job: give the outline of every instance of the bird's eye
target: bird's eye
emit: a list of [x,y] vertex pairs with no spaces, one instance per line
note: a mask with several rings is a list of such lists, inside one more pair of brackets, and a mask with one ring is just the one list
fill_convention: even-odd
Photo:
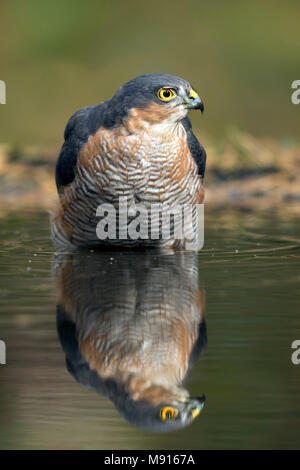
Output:
[[176,97],[176,92],[171,88],[161,88],[158,92],[158,98],[161,100],[166,102],[171,100]]
[[178,410],[177,409],[170,406],[165,406],[167,407],[163,407],[160,412],[160,415],[163,421],[169,420],[173,420],[178,414]]

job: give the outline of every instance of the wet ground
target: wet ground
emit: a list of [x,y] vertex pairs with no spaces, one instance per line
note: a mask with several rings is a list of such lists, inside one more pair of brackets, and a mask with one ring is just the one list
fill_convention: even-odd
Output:
[[[291,362],[291,343],[300,337],[300,231],[299,224],[277,219],[252,219],[250,215],[223,220],[218,216],[207,217],[205,223],[205,247],[198,255],[184,254],[90,253],[55,255],[49,238],[48,215],[43,213],[12,214],[1,219],[0,242],[0,339],[6,342],[6,365],[0,365],[0,449],[76,449],[157,449],[300,448],[300,367]],[[107,364],[109,351],[121,361],[120,345],[116,342],[118,326],[128,333],[128,343],[143,334],[148,348],[144,350],[143,362],[145,369],[152,368],[146,357],[164,360],[166,376],[171,358],[182,351],[189,357],[182,359],[187,368],[177,376],[189,375],[183,386],[193,396],[198,397],[205,393],[206,401],[201,412],[189,426],[164,434],[142,430],[143,409],[125,409],[124,387],[117,388],[103,376],[100,362]],[[93,350],[105,329],[108,312],[116,322],[104,357],[97,356]],[[171,339],[164,335],[168,328],[156,322],[162,316],[173,325]],[[191,351],[185,338],[197,343],[197,351]],[[131,320],[138,311],[142,320],[138,325]],[[126,314],[129,320],[123,326],[116,321]],[[175,339],[179,328],[183,328],[182,341]],[[178,323],[186,315],[185,328]],[[95,376],[95,370],[102,374],[101,380]]]

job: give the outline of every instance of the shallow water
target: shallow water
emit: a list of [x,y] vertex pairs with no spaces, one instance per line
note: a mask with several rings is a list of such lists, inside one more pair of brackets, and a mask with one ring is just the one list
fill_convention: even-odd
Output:
[[[205,246],[198,256],[116,253],[87,253],[70,257],[55,256],[49,239],[47,215],[43,214],[8,215],[1,220],[0,277],[0,339],[5,341],[7,349],[7,363],[0,366],[0,448],[5,449],[65,449],[161,449],[300,448],[300,367],[291,362],[291,343],[300,337],[300,300],[299,295],[300,267],[300,228],[289,222],[274,220],[253,220],[248,216],[223,221],[217,216],[206,219]],[[121,392],[108,393],[89,376],[80,374],[77,367],[81,360],[70,346],[69,329],[57,320],[57,304],[66,311],[78,314],[77,329],[83,337],[91,324],[101,332],[100,321],[94,311],[111,309],[113,316],[124,315],[124,305],[128,306],[129,315],[138,308],[142,313],[141,331],[148,339],[160,337],[155,333],[153,312],[157,306],[173,318],[180,318],[180,313],[191,307],[189,315],[199,313],[199,325],[206,324],[206,331],[200,328],[199,356],[192,366],[185,386],[192,396],[206,395],[206,402],[200,414],[190,426],[168,433],[147,432],[129,422],[137,417],[135,411],[130,411],[131,416],[120,416],[115,404]],[[164,343],[158,342],[151,353],[166,357],[166,364],[176,348],[162,336]],[[195,324],[185,335],[194,339]],[[69,361],[69,371],[66,365],[66,355]]]

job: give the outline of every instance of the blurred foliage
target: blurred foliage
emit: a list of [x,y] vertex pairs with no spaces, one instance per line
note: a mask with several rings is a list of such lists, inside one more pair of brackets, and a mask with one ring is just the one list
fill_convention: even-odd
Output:
[[116,89],[127,80],[142,73],[161,72],[179,75],[190,81],[199,92],[206,105],[204,118],[194,112],[193,121],[198,134],[207,134],[216,139],[225,135],[229,126],[259,136],[272,136],[280,139],[299,136],[299,107],[291,104],[291,82],[299,77],[299,24],[300,4],[295,0],[281,1],[257,0],[248,2],[212,0],[211,2],[195,0],[164,2],[154,0],[150,2],[93,0],[83,1],[75,0],[44,2],[33,0],[2,0],[0,7],[1,40],[0,44],[1,78],[7,85],[7,104],[0,107],[0,141],[19,146],[36,144],[57,147],[61,144],[65,123],[72,113],[81,107],[110,98]]
[[[231,129],[227,136],[226,143],[222,143],[215,139],[202,139],[209,158],[205,178],[205,193],[206,213],[225,213],[229,210],[234,209],[241,212],[263,213],[284,218],[300,218],[300,147],[292,140],[287,139],[280,145],[277,139],[263,138],[256,138],[249,134]],[[49,210],[57,202],[57,191],[54,178],[54,162],[56,155],[53,150],[36,146],[24,146],[21,151],[17,145],[0,145],[0,221],[9,211],[18,211],[25,209],[44,209]]]

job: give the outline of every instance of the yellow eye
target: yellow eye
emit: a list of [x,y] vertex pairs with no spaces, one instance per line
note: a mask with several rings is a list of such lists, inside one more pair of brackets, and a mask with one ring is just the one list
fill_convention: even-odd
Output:
[[158,98],[161,100],[166,102],[171,100],[176,97],[176,93],[173,89],[169,88],[161,88],[158,92]]
[[167,407],[162,408],[160,413],[162,420],[172,420],[178,415],[178,411],[177,409],[170,406],[165,406]]

